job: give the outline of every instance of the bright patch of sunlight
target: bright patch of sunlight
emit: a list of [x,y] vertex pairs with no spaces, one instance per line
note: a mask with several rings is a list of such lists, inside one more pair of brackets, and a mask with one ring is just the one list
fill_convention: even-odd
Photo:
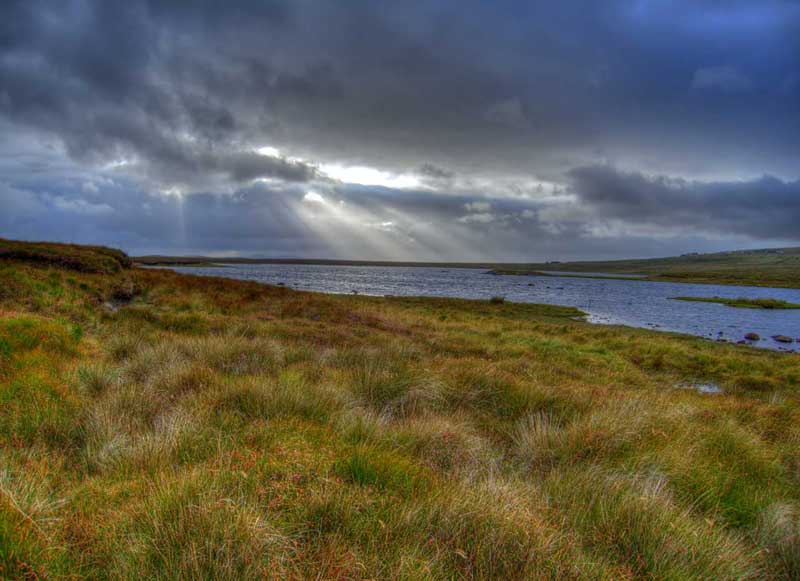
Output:
[[325,203],[325,199],[319,194],[313,191],[309,191],[303,196],[303,201],[307,203],[314,203],[321,204]]
[[410,174],[394,174],[363,166],[344,166],[333,164],[324,164],[320,166],[321,171],[332,178],[346,183],[364,185],[374,185],[395,188],[411,188],[420,187],[421,183],[418,177]]
[[123,159],[114,160],[106,164],[102,169],[109,170],[114,169],[126,166],[132,164],[129,160],[122,158]]
[[255,151],[261,155],[272,157],[281,157],[281,153],[277,148],[269,146],[259,148]]
[[162,192],[164,195],[176,197],[182,200],[184,193],[183,189],[176,186],[163,189]]

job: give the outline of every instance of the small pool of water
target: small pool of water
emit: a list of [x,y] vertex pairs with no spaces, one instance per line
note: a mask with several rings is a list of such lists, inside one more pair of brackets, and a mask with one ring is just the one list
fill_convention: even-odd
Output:
[[712,382],[699,382],[697,383],[683,383],[676,386],[680,389],[692,389],[704,394],[721,394],[723,391],[721,387],[717,384]]
[[[800,351],[800,310],[738,309],[715,303],[670,300],[674,296],[771,298],[800,304],[800,289],[790,289],[642,281],[636,280],[524,275],[492,276],[482,269],[454,268],[270,264],[244,265],[230,264],[223,267],[175,267],[176,271],[209,276],[218,276],[276,284],[282,283],[291,288],[334,293],[356,293],[372,295],[426,296],[484,299],[503,295],[508,301],[573,306],[587,313],[589,322],[601,324],[618,324],[691,334],[715,340],[738,342],[748,333],[757,333],[762,339],[747,343],[762,348]],[[793,338],[793,342],[785,344],[774,341],[772,335],[784,335]]]

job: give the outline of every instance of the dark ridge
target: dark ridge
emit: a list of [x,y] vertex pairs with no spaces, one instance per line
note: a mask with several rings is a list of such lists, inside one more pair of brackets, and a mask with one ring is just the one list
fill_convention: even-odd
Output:
[[44,264],[81,272],[94,273],[114,273],[132,267],[132,262],[126,253],[120,250],[103,246],[87,246],[71,244],[44,242],[29,242],[0,239],[0,260],[16,260],[39,264]]

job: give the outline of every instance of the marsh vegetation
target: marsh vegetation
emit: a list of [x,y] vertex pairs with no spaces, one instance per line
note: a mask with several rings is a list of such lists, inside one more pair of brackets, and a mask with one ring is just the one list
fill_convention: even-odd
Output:
[[[89,271],[64,261],[0,260],[0,577],[115,578],[639,578],[790,579],[800,574],[800,357],[645,330],[594,326],[574,320],[576,309],[508,302],[323,295],[240,281],[134,269]],[[713,381],[724,393],[707,394],[677,386]],[[127,296],[120,309],[104,306],[113,296]]]

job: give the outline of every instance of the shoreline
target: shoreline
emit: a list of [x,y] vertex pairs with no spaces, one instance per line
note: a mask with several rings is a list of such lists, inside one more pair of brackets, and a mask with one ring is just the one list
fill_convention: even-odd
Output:
[[[654,331],[661,334],[671,334],[708,341],[715,343],[725,343],[733,345],[744,346],[756,349],[782,353],[800,354],[800,351],[790,348],[779,342],[769,342],[766,337],[759,341],[749,341],[724,338],[714,338],[709,334],[701,335],[678,330],[671,330],[652,323],[644,323],[640,325],[636,325],[617,322],[604,322],[592,319],[595,315],[578,307],[555,303],[516,301],[512,299],[505,299],[509,304],[526,305],[540,305],[573,309],[581,313],[574,316],[572,320],[598,326],[610,326],[650,331]],[[415,300],[431,300],[481,301],[485,299],[468,298],[452,296],[380,294],[376,293],[315,290],[317,289],[296,289],[288,285],[258,281],[249,281],[271,287],[286,288],[301,293],[309,293],[325,295],[363,297],[375,299],[398,300],[406,299]],[[189,273],[174,270],[180,274],[202,278],[217,278],[213,275]],[[160,266],[156,267],[145,267],[145,269],[162,270],[172,270],[170,266]],[[249,280],[222,276],[226,280],[248,281]],[[616,278],[616,280],[643,280],[636,278]],[[572,278],[607,278],[609,277],[574,277]],[[759,346],[760,341],[767,343]],[[654,282],[666,282],[664,281],[650,281]]]

